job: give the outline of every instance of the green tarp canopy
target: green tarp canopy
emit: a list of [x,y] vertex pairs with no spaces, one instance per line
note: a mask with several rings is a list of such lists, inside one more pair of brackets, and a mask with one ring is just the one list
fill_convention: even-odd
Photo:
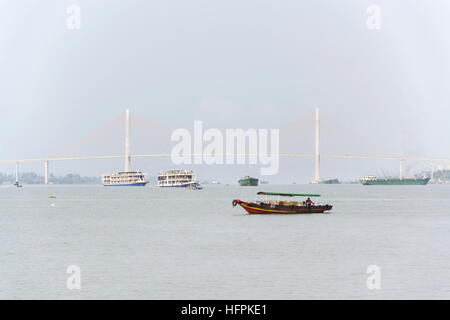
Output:
[[259,195],[263,195],[280,196],[287,196],[291,197],[295,196],[310,197],[320,197],[320,194],[311,194],[293,193],[285,193],[267,192],[260,192],[256,193]]

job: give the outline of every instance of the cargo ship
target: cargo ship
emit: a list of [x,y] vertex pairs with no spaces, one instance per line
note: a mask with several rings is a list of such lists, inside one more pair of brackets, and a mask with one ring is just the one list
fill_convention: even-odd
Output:
[[431,179],[427,177],[423,178],[380,178],[373,176],[367,176],[360,179],[360,183],[363,185],[426,185],[430,180]]
[[340,184],[340,181],[337,179],[329,179],[327,180],[323,180],[319,181],[319,184]]
[[248,176],[244,176],[246,177],[243,177],[238,181],[241,187],[242,186],[258,186],[259,179]]
[[197,190],[203,189],[195,178],[193,171],[183,170],[170,170],[168,171],[158,173],[158,187],[174,187],[185,188]]

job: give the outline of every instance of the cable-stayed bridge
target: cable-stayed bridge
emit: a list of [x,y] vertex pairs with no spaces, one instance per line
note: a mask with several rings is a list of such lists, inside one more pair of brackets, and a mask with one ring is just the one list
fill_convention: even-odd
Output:
[[[333,154],[321,153],[320,146],[320,118],[319,109],[315,109],[315,113],[314,126],[314,133],[315,137],[314,142],[314,152],[310,153],[270,153],[271,156],[277,156],[281,158],[314,158],[314,167],[312,183],[317,183],[321,180],[320,171],[320,162],[322,158],[335,159],[356,159],[399,161],[399,172],[400,180],[403,176],[403,167],[405,161],[413,161],[433,163],[450,163],[450,158],[445,158],[392,156],[388,156],[380,154],[376,155],[340,154]],[[88,160],[115,159],[125,159],[125,163],[132,158],[169,158],[173,155],[170,153],[143,153],[129,154],[129,132],[127,132],[125,140],[126,142],[125,154],[73,156],[59,156],[40,158],[14,159],[6,160],[0,160],[0,163],[11,163],[16,164],[16,179],[18,179],[19,173],[19,164],[26,163],[41,162],[44,166],[44,176],[45,184],[49,184],[49,163],[63,161]],[[214,153],[214,155],[205,153],[196,153],[186,154],[183,155],[190,157],[219,156],[257,156],[260,154],[248,153]],[[122,119],[122,116],[113,121],[116,122]],[[126,121],[129,123],[129,117]]]

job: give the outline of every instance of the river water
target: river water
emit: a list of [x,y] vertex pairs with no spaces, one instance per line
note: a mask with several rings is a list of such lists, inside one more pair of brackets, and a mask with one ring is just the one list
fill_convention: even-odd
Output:
[[[414,186],[304,185],[250,187],[207,185],[200,191],[145,187],[51,186],[0,187],[0,298],[27,299],[335,299],[357,299],[450,298],[450,186],[442,185]],[[242,208],[230,206],[233,199],[253,200],[258,190],[273,191],[321,193],[320,201],[335,205],[331,214],[305,215],[246,215]],[[67,288],[68,277],[67,268],[74,265],[80,268],[81,290]],[[380,289],[369,289],[367,268],[374,265],[378,268]]]

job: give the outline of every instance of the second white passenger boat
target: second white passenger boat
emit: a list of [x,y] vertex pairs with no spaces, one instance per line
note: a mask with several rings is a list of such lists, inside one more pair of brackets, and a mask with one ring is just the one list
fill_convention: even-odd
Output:
[[194,174],[192,171],[184,170],[169,170],[171,171],[160,172],[158,175],[158,187],[176,187],[183,188],[198,189],[202,189],[202,188],[196,179]]

